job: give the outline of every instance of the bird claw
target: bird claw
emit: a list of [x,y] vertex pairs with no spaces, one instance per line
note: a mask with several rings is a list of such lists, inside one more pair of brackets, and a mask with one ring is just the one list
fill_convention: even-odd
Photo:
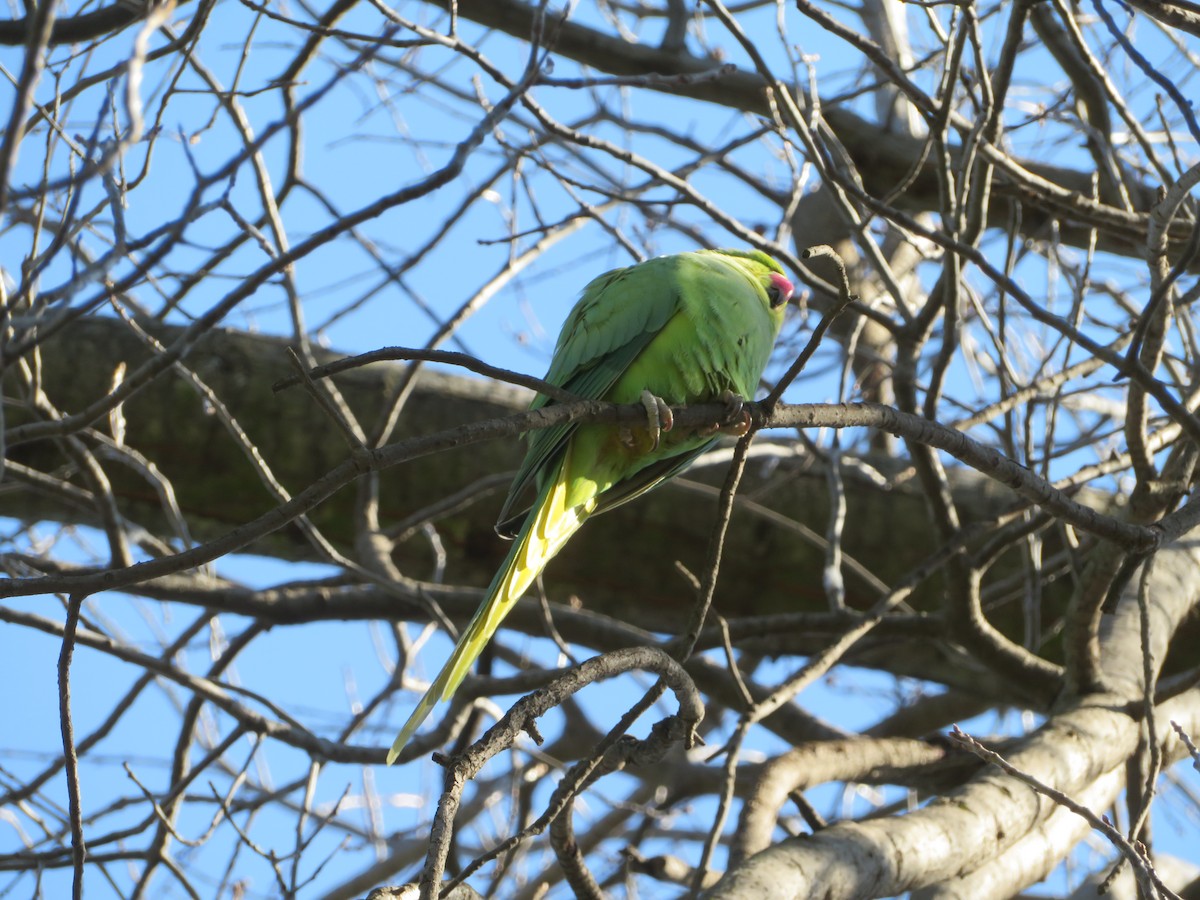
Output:
[[[649,447],[647,452],[652,452],[659,447],[662,433],[671,431],[674,425],[672,412],[669,406],[662,398],[658,397],[648,390],[643,390],[639,399],[646,411],[647,417],[646,435],[649,439]],[[621,431],[621,440],[624,445],[635,450],[639,442],[632,429],[624,428]]]
[[648,431],[651,437],[651,450],[656,450],[659,445],[662,433],[671,431],[674,425],[673,414],[669,406],[665,401],[648,390],[643,390],[640,399],[647,413]]
[[721,423],[709,426],[701,430],[701,436],[710,436],[719,432],[737,437],[741,437],[748,433],[752,425],[751,413],[745,407],[745,399],[729,389],[724,389],[719,397],[725,408]]

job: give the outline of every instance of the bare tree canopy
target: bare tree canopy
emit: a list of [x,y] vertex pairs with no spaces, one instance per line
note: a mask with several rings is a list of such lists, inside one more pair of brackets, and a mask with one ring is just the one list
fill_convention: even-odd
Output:
[[[0,303],[3,386],[0,793],[0,895],[60,897],[824,897],[1200,897],[1200,641],[1199,350],[1190,308],[1200,294],[1200,130],[1191,101],[1200,72],[1200,16],[1194,3],[1102,0],[993,3],[663,0],[262,3],[257,0],[22,0],[1,19]],[[629,424],[645,411],[592,401],[526,409],[578,290],[605,269],[696,247],[759,248],[779,260],[799,289],[743,437],[727,439],[672,483],[585,526],[509,616],[465,684],[388,769],[385,752],[506,552],[492,527],[528,431],[567,421]],[[713,426],[725,413],[717,404],[674,408],[678,427]]]

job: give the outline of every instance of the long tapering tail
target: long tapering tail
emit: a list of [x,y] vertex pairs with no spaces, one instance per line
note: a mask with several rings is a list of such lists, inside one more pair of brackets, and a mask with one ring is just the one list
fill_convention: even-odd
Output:
[[546,485],[513,543],[508,555],[489,586],[486,599],[462,633],[451,655],[404,725],[388,753],[387,764],[393,763],[411,737],[439,700],[446,700],[451,697],[501,622],[550,560],[579,528],[595,507],[595,498],[572,508],[566,508],[567,487],[564,460]]

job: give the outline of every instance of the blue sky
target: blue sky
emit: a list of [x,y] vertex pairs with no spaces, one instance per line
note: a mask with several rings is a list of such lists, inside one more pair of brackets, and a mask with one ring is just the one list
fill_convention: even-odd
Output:
[[[443,317],[469,300],[502,269],[513,245],[504,239],[577,208],[567,188],[546,177],[520,183],[506,176],[490,183],[441,242],[400,280],[380,279],[378,265],[363,246],[341,239],[300,262],[294,271],[307,325],[321,342],[347,353],[390,344],[423,345],[435,330],[425,306]],[[305,122],[303,171],[307,180],[346,212],[421,178],[445,161],[483,114],[446,91],[405,92],[406,77],[399,68],[371,62],[363,78],[340,80],[338,69],[352,54],[331,42],[329,55],[306,70],[300,96],[333,85]],[[388,678],[391,651],[378,625],[323,623],[318,626],[279,628],[256,640],[226,677],[271,698],[317,732],[329,736],[356,701],[372,695]],[[588,277],[631,260],[608,231],[591,223],[550,249],[470,319],[450,349],[466,349],[491,363],[537,374],[544,372],[561,319]],[[393,769],[330,766],[317,784],[317,803],[333,804],[345,792],[360,833],[322,833],[310,859],[331,858],[308,891],[314,896],[370,864],[384,839],[428,823],[428,801],[439,788],[439,769],[424,761]],[[210,97],[197,93],[175,96],[150,140],[131,148],[124,165],[131,178],[152,146],[154,166],[123,212],[133,236],[180,215],[191,187],[191,168],[213,173],[242,141]],[[1,699],[3,764],[17,777],[38,771],[59,753],[55,679],[58,643],[44,635],[8,627],[0,637],[0,679],[16,687]],[[157,726],[176,719],[187,694],[158,683],[141,694],[131,715],[84,761],[84,803],[92,810],[135,790],[121,762],[151,789],[162,787],[172,735]],[[253,51],[243,63],[240,48],[255,16],[245,7],[227,0],[217,6],[197,52],[224,85],[259,90],[282,71],[294,50],[295,36],[266,19],[256,26]],[[505,152],[498,136],[487,139],[459,182],[363,225],[362,233],[392,266],[414,254],[439,222],[497,169]],[[742,115],[656,94],[599,88],[609,109],[639,123],[665,122],[705,145],[751,128]],[[849,672],[807,690],[800,701],[809,712],[852,729],[869,723],[893,703],[891,682],[871,673]],[[200,614],[196,609],[107,594],[89,601],[88,616],[103,617],[137,646],[155,648]],[[88,734],[139,672],[82,648],[75,661],[74,702],[77,734]],[[859,88],[862,76],[843,46],[792,14],[790,37],[810,59],[826,98]],[[699,189],[747,223],[774,227],[779,207],[710,166],[692,178]],[[275,742],[256,748],[248,737],[239,741],[229,758],[249,762],[246,778],[278,786],[304,775],[307,758]],[[232,256],[171,317],[180,323],[206,310],[266,258],[253,240]],[[227,326],[288,335],[292,327],[283,288],[272,282],[225,318]],[[691,236],[618,207],[603,214],[610,228],[662,254],[695,246]],[[188,232],[197,247],[174,250],[167,267],[186,274],[240,226],[225,212],[213,207]],[[258,588],[327,572],[242,555],[218,561],[217,572]],[[281,211],[292,246],[333,218],[314,195],[297,188]],[[120,99],[92,89],[64,113],[68,133],[85,143],[97,117],[123,116]],[[586,125],[595,135],[635,145],[665,167],[687,165],[694,154],[605,121]],[[784,189],[792,176],[775,142],[765,137],[737,151],[735,159]],[[261,209],[250,167],[242,166],[235,180],[216,183],[204,197],[211,204],[225,196],[249,219]],[[135,36],[129,29],[97,52],[56,68],[64,84],[126,56]],[[97,534],[44,525],[37,534],[60,543],[61,557],[86,562],[104,549]],[[209,663],[211,646],[248,623],[225,616],[189,645],[183,665],[201,672]],[[446,51],[427,50],[418,64],[438,71],[459,91],[474,92],[472,68]],[[415,696],[401,693],[356,739],[386,746]],[[268,811],[249,818],[262,842],[286,853],[294,839],[290,820]],[[259,135],[283,113],[278,91],[267,90],[242,99]],[[40,178],[45,135],[39,130],[24,146],[13,182],[19,188]],[[589,692],[584,707],[609,716],[640,684],[630,678],[615,688]],[[30,230],[8,224],[0,236],[0,264],[8,269],[29,250]],[[480,45],[512,77],[521,71],[522,50],[512,42],[492,35]],[[539,88],[538,100],[567,123],[577,115],[579,93]],[[181,855],[216,871],[225,864],[230,834]],[[862,813],[867,801],[828,789],[813,796],[831,814]],[[148,67],[144,90],[148,110],[174,74],[172,59]],[[1046,99],[1052,86],[1028,81],[1015,86],[1016,117]],[[1164,846],[1194,856],[1194,832],[1166,823],[1156,834]],[[839,394],[835,375],[806,380],[791,396],[831,400]],[[267,170],[278,187],[288,147],[281,133],[262,148]],[[264,863],[247,861],[248,896],[272,896],[273,885]],[[1031,152],[1063,140],[1051,125],[1032,125],[1018,137]],[[1055,275],[1035,258],[1017,273],[1032,289],[1051,291]],[[591,159],[551,146],[544,153],[565,171],[586,175]],[[677,215],[717,244],[730,241],[704,214],[683,208]],[[205,799],[179,825],[184,834],[203,834],[216,804]],[[380,31],[380,16],[364,4],[340,24],[345,30]],[[450,646],[439,634],[422,651],[418,668],[431,676]],[[42,277],[41,289],[51,291],[73,277],[71,262],[61,255]],[[57,598],[35,596],[12,605],[58,620],[62,614]],[[1125,262],[1100,259],[1097,272],[1130,283],[1142,276]],[[774,25],[769,9],[743,23],[770,48]],[[525,113],[500,126],[505,145],[526,142]],[[614,779],[589,799],[598,811],[621,796],[622,782]],[[1021,723],[1013,717],[963,724],[983,731],[1017,729]],[[11,822],[0,821],[0,850],[16,849],[21,839]],[[44,896],[61,896],[67,875],[60,871],[44,875]],[[974,399],[969,370],[961,365],[952,373],[961,396]],[[32,893],[32,877],[0,882],[14,897]],[[111,228],[104,215],[88,244],[101,253]],[[513,638],[509,644],[553,661],[546,645]],[[1081,148],[1065,143],[1057,153],[1062,164],[1082,164]],[[748,748],[748,757],[782,749],[769,734]],[[159,873],[156,896],[184,896],[168,875]],[[798,342],[812,323],[793,318],[784,340]],[[39,802],[65,804],[65,795],[57,779]],[[101,201],[101,186],[84,189],[80,209]],[[203,87],[195,73],[184,71],[178,84],[190,91]],[[504,92],[484,77],[478,85],[494,103]],[[812,367],[828,373],[838,355],[830,349]],[[7,48],[0,59],[10,72],[18,70],[19,56]],[[641,179],[607,161],[613,181]],[[498,799],[494,831],[506,830],[505,804]],[[90,879],[88,897],[106,897],[103,880]],[[571,64],[556,59],[555,77],[576,75]],[[928,31],[914,25],[916,48],[928,43]],[[216,788],[224,793],[238,776],[230,770]],[[114,864],[113,881],[128,885],[129,874]],[[321,327],[350,302],[356,311]],[[50,102],[53,83],[47,78],[38,99]],[[55,171],[66,170],[61,146],[54,156]],[[415,3],[408,13],[429,18],[428,8]],[[1138,103],[1149,103],[1148,89],[1133,90]],[[178,280],[166,273],[160,282],[168,292]],[[1049,336],[1028,331],[1031,348]],[[693,813],[702,822],[710,808],[699,803]],[[479,31],[464,22],[463,35],[474,40]],[[743,51],[733,49],[731,61],[745,65]],[[374,795],[383,803],[373,811],[364,799]],[[772,663],[779,673],[799,663]],[[998,30],[987,24],[993,49]],[[142,302],[157,302],[148,288]]]

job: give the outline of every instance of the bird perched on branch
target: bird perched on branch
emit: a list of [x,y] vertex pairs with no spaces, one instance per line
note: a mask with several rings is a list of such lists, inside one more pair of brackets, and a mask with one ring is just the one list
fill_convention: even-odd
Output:
[[[529,447],[502,508],[497,531],[515,542],[487,590],[486,598],[461,636],[450,657],[401,730],[386,759],[391,764],[439,699],[449,699],[505,616],[546,565],[586,519],[633,499],[679,473],[715,440],[714,430],[672,429],[668,404],[683,405],[752,397],[769,357],[793,289],[778,263],[760,251],[705,250],[660,257],[603,274],[588,284],[564,324],[545,380],[583,399],[646,404],[649,420],[645,427],[569,423],[528,433]],[[532,488],[537,495],[527,511],[510,519],[510,510]],[[530,405],[533,410],[554,402],[539,393]]]

